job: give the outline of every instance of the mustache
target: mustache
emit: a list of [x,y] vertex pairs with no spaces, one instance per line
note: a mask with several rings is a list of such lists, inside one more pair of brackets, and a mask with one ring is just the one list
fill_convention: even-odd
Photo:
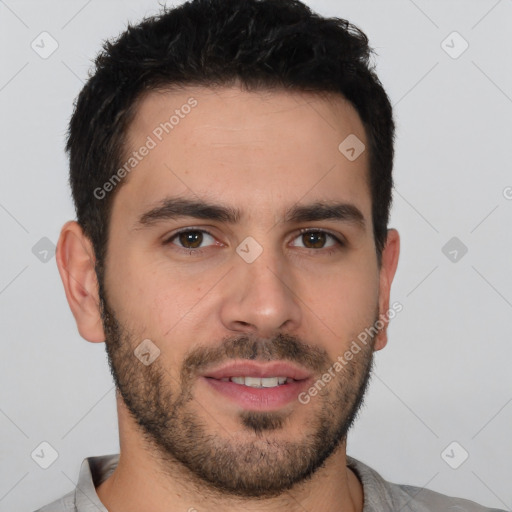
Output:
[[294,335],[279,334],[269,339],[246,334],[242,335],[224,338],[221,344],[215,347],[198,347],[192,350],[185,358],[182,369],[182,379],[187,380],[194,375],[207,369],[214,365],[234,359],[265,361],[285,360],[296,363],[316,373],[320,372],[332,364],[327,353],[324,349],[307,344]]

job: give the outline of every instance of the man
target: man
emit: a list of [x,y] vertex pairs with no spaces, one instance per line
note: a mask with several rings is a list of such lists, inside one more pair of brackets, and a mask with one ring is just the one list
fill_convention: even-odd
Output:
[[390,289],[399,258],[398,232],[387,227],[391,200],[394,127],[390,103],[369,62],[370,52],[366,35],[344,20],[320,18],[297,0],[194,0],[130,27],[114,42],[107,43],[96,61],[96,69],[79,96],[69,129],[70,180],[78,219],[63,226],[57,250],[57,260],[66,295],[81,335],[90,342],[105,342],[112,374],[116,384],[121,454],[85,459],[76,490],[40,511],[172,512],[177,511],[390,511],[489,510],[465,500],[451,498],[423,489],[387,483],[372,469],[346,455],[346,435],[360,407],[372,367],[373,353],[387,345],[386,327],[397,306],[390,303]]

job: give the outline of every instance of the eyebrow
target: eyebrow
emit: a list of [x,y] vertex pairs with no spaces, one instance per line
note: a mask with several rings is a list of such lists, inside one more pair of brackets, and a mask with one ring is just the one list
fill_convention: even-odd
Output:
[[360,209],[354,205],[349,203],[333,202],[316,202],[309,205],[296,205],[289,210],[285,216],[285,221],[292,223],[332,220],[352,223],[363,229],[365,228],[365,218]]
[[[184,217],[215,221],[231,224],[235,224],[240,221],[243,213],[239,209],[219,204],[215,204],[200,200],[195,200],[178,197],[166,197],[158,205],[141,215],[135,225],[135,229],[141,229],[145,227],[149,227],[162,221],[173,220]],[[365,218],[360,209],[353,204],[333,201],[318,201],[311,204],[303,205],[294,205],[285,213],[284,222],[293,223],[333,220],[352,223],[361,228],[365,228]]]
[[139,228],[152,225],[160,221],[169,220],[184,217],[191,217],[199,219],[216,221],[233,224],[238,222],[241,215],[238,209],[233,208],[198,200],[193,200],[176,197],[168,197],[163,200],[155,207],[141,215],[136,224]]

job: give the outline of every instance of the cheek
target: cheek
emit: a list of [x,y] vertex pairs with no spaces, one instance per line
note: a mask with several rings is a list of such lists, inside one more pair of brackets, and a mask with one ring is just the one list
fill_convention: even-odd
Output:
[[364,261],[363,256],[360,262],[340,267],[327,275],[316,276],[313,280],[305,282],[300,296],[307,298],[304,302],[309,306],[313,323],[316,316],[321,321],[328,332],[328,336],[335,334],[338,338],[335,343],[340,344],[340,339],[345,340],[355,335],[373,322],[378,302],[379,278],[377,270],[373,268],[370,261]]
[[169,351],[169,356],[180,363],[184,354],[196,345],[200,345],[211,331],[215,321],[215,290],[211,290],[214,284],[218,279],[211,281],[206,275],[202,280],[196,279],[183,279],[178,273],[174,272],[166,277],[156,271],[153,277],[148,280],[141,295],[137,299],[137,306],[136,319],[144,326],[145,330],[158,340],[163,350]]
[[109,266],[107,289],[111,305],[122,320],[136,332],[142,332],[147,338],[158,340],[163,344],[177,344],[185,332],[190,333],[195,337],[195,331],[204,326],[206,316],[205,305],[214,294],[209,292],[218,280],[217,273],[207,274],[200,272],[191,274],[178,266],[172,265],[164,258],[153,259],[142,251],[138,253],[131,248],[112,250]]

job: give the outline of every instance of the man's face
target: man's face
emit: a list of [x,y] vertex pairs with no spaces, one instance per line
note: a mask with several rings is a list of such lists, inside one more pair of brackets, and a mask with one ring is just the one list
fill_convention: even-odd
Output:
[[[245,496],[271,496],[310,476],[341,443],[361,402],[372,364],[373,339],[337,372],[331,366],[344,354],[359,334],[376,322],[379,312],[379,274],[372,228],[367,151],[351,162],[337,147],[352,133],[366,144],[364,129],[356,111],[341,98],[327,100],[311,95],[286,92],[242,92],[236,88],[217,89],[191,88],[179,92],[151,93],[141,102],[128,134],[127,155],[145,145],[153,146],[131,172],[113,201],[107,252],[103,319],[110,364],[126,406],[159,461],[180,463],[204,484],[223,492]],[[151,364],[145,366],[133,353],[144,339],[161,352]],[[168,133],[160,127],[178,109],[180,116]],[[299,400],[316,382],[318,391],[309,401]],[[317,384],[330,367],[333,379]],[[192,108],[183,108],[192,98],[198,103]]]

